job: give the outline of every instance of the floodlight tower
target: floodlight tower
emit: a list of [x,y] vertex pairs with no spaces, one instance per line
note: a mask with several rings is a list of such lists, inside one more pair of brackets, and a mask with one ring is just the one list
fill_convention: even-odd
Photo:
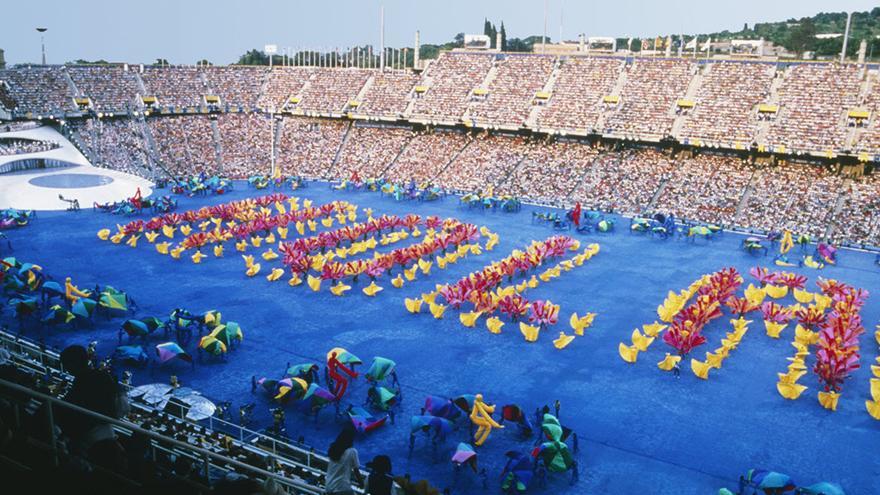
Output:
[[36,31],[40,33],[41,41],[42,64],[42,65],[46,66],[46,58],[44,38],[44,34],[47,30],[49,28],[43,27],[38,27],[37,26]]

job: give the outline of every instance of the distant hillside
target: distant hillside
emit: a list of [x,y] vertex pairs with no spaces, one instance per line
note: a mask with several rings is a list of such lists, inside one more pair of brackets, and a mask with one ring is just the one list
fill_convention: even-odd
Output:
[[[814,16],[777,22],[758,23],[750,28],[747,24],[742,30],[734,32],[728,31],[701,34],[701,38],[711,36],[713,40],[746,39],[754,39],[763,38],[800,55],[806,51],[813,51],[818,56],[831,56],[839,54],[842,47],[843,38],[817,39],[816,34],[844,33],[846,22],[846,12],[836,12],[834,13],[820,13]],[[851,24],[850,39],[847,50],[848,56],[855,57],[861,40],[868,41],[868,55],[873,51],[875,56],[880,58],[880,6],[868,12],[859,12],[853,13]]]

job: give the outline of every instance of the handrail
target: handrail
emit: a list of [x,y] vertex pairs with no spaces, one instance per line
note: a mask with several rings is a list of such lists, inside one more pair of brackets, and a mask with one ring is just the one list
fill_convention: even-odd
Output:
[[[263,478],[271,478],[282,484],[316,495],[323,493],[321,488],[284,477],[264,469],[247,464],[237,460],[197,446],[155,433],[132,423],[109,417],[82,407],[5,380],[0,379],[0,385],[4,388],[19,392],[44,402],[49,405],[49,420],[52,421],[52,406],[59,406],[129,431],[135,432],[163,444],[169,444],[184,450],[199,454],[206,461],[213,458],[221,463],[254,473]],[[53,438],[52,445],[53,450],[58,449]]]

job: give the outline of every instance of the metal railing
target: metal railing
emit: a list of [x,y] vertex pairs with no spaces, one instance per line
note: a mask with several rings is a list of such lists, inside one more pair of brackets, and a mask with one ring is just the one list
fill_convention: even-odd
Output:
[[243,472],[260,479],[272,479],[287,493],[317,495],[324,493],[321,488],[256,467],[213,451],[168,437],[140,427],[131,423],[109,417],[17,384],[0,379],[0,389],[5,398],[18,406],[21,399],[13,397],[11,392],[23,395],[29,399],[41,402],[46,408],[46,421],[50,434],[49,443],[54,463],[58,465],[60,456],[59,441],[55,428],[56,424],[54,417],[56,408],[62,408],[87,417],[93,420],[111,425],[118,432],[129,435],[136,433],[150,439],[151,455],[155,456],[157,450],[165,453],[186,454],[195,459],[200,459],[203,463],[205,478],[209,478],[210,470],[228,471],[233,470]]
[[[317,477],[323,474],[329,462],[329,458],[309,447],[290,443],[217,417],[212,416],[205,420],[208,430],[228,435],[238,440],[242,448],[258,454],[275,456],[280,463],[309,472]],[[12,354],[17,366],[26,368],[40,375],[48,376],[53,375],[71,382],[72,378],[64,370],[58,353],[24,337],[17,336],[5,330],[0,330],[0,347],[8,349]],[[171,415],[180,422],[201,427],[205,424],[190,420],[181,415]],[[148,406],[135,402],[131,407],[148,412],[155,410]],[[127,390],[131,389],[131,385],[121,384]],[[361,473],[364,479],[368,473],[362,469]]]

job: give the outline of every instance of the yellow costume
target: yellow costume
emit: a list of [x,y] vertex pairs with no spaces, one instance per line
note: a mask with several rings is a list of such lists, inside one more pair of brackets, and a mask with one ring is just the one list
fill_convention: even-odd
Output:
[[333,295],[338,296],[342,296],[346,292],[351,289],[351,286],[346,285],[340,280],[336,285],[332,286],[330,290]]
[[539,332],[540,328],[536,326],[529,325],[523,322],[520,322],[519,325],[520,330],[524,337],[527,342],[535,342],[539,336]]
[[504,324],[498,317],[492,317],[486,320],[486,325],[489,331],[494,334],[500,334],[502,328]]
[[393,287],[397,288],[401,288],[404,284],[404,281],[402,275],[398,274],[391,282]]
[[415,299],[405,298],[404,302],[407,310],[411,313],[419,313],[421,309],[423,302],[421,299]]
[[273,282],[279,280],[284,273],[284,270],[280,268],[276,268],[272,270],[270,274],[266,277],[268,281]]
[[309,275],[307,277],[307,283],[310,288],[315,292],[319,292],[321,285],[321,278]]
[[459,316],[460,322],[466,327],[473,328],[482,312],[477,311],[475,312],[470,312],[460,313]]
[[664,371],[669,371],[673,369],[677,363],[681,362],[681,356],[676,356],[666,353],[665,357],[662,361],[657,364],[658,368]]
[[554,346],[558,349],[563,349],[574,340],[575,336],[571,335],[571,336],[567,335],[563,332],[560,332],[558,338],[553,341]]
[[372,281],[370,285],[362,289],[362,292],[366,295],[370,297],[374,297],[375,295],[383,290],[383,288],[377,285],[375,281]]
[[79,298],[86,298],[90,295],[88,292],[80,290],[76,286],[72,284],[70,276],[65,279],[65,298],[69,301],[71,305],[75,304]]
[[619,345],[619,354],[624,361],[628,363],[634,363],[636,362],[639,351],[635,346],[628,346],[621,342]]
[[474,437],[474,442],[475,446],[480,446],[485,442],[489,435],[492,428],[505,428],[496,422],[491,416],[494,412],[496,406],[490,406],[484,402],[482,394],[476,394],[470,416],[472,423],[478,427]]

